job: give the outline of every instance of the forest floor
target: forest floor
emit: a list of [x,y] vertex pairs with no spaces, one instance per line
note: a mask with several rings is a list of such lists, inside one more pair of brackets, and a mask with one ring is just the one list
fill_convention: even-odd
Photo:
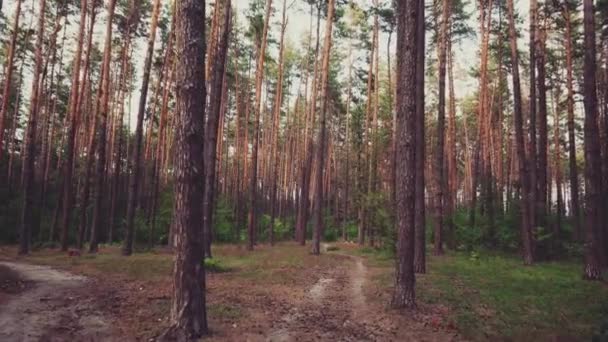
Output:
[[[301,247],[292,243],[282,243],[274,247],[259,245],[253,253],[245,250],[244,246],[222,245],[213,247],[214,259],[208,263],[208,289],[207,302],[212,341],[403,341],[515,340],[586,341],[608,315],[608,287],[603,283],[590,283],[580,280],[580,266],[567,263],[548,263],[525,268],[515,257],[491,255],[475,256],[455,253],[440,257],[429,257],[428,274],[417,276],[418,309],[414,313],[391,310],[386,307],[391,293],[393,264],[386,255],[348,243],[331,244],[330,251],[318,256],[309,255],[309,246]],[[35,336],[59,340],[150,340],[167,326],[170,302],[172,255],[166,248],[139,253],[127,258],[121,256],[118,246],[105,246],[98,255],[69,256],[56,250],[37,251],[30,256],[16,260],[14,247],[0,247],[0,326],[12,321],[10,335],[0,335],[0,340],[8,340],[34,327]]]

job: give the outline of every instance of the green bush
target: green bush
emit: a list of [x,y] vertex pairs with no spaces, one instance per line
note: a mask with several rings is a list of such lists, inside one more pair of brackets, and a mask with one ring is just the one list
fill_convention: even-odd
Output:
[[222,261],[220,259],[216,258],[205,258],[203,262],[204,264],[205,270],[212,273],[221,273],[228,272],[231,270],[228,266],[224,265]]

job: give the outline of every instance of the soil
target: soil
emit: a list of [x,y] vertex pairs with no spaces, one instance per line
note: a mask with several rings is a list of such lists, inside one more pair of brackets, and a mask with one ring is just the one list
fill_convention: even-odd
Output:
[[362,258],[334,253],[345,261],[338,267],[326,271],[308,291],[309,300],[293,306],[274,324],[266,340],[279,342],[290,341],[454,341],[462,339],[454,331],[433,328],[428,320],[428,310],[424,310],[414,316],[389,310],[367,299],[364,289],[368,282],[367,275],[368,271]]
[[19,273],[6,266],[0,264],[0,304],[4,303],[14,296],[25,291],[33,286],[33,282],[27,280],[22,278]]
[[[205,339],[211,341],[458,341],[462,339],[455,330],[443,325],[444,309],[436,306],[422,306],[413,314],[389,310],[383,305],[388,302],[373,284],[374,269],[368,267],[365,260],[358,257],[331,252],[319,257],[302,253],[302,265],[274,268],[271,281],[265,278],[253,278],[249,282],[239,270],[222,273],[208,273],[207,278],[207,306],[211,334]],[[82,276],[47,267],[0,261],[0,284],[12,284],[8,300],[0,309],[0,341],[149,341],[160,335],[168,325],[171,287],[171,274],[164,274],[154,279],[138,280],[117,273],[107,274],[83,267],[64,266],[71,272],[88,275]],[[277,253],[276,260],[285,256]]]
[[2,277],[8,279],[7,291],[13,291],[11,296],[4,302],[0,311],[0,341],[62,341],[71,340],[75,341],[90,340],[99,341],[112,340],[112,332],[111,325],[107,319],[103,317],[97,309],[94,299],[84,293],[87,287],[87,278],[55,270],[49,267],[10,262],[0,262]]

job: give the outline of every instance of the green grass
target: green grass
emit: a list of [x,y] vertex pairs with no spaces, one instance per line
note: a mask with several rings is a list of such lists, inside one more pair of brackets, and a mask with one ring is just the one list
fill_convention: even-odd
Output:
[[61,268],[67,266],[81,268],[86,272],[122,275],[132,279],[143,280],[156,280],[171,274],[173,263],[172,257],[168,254],[151,252],[145,253],[137,253],[127,257],[122,256],[117,248],[108,253],[90,254],[83,252],[82,257],[71,257],[64,253],[60,253],[55,251],[41,254],[35,254],[29,258],[36,263],[45,264]]
[[213,317],[220,319],[229,320],[236,320],[243,316],[241,309],[237,306],[232,306],[220,304],[209,304],[207,307],[208,314]]
[[[441,257],[429,256],[426,275],[417,276],[417,296],[422,302],[447,305],[450,309],[450,318],[465,336],[474,340],[484,340],[498,336],[517,340],[544,339],[550,336],[571,339],[588,340],[608,318],[608,287],[605,283],[584,281],[581,277],[582,271],[581,264],[569,262],[556,262],[540,263],[533,266],[523,266],[521,259],[513,256],[495,255],[482,253],[474,257],[464,253],[451,253]],[[381,267],[386,269],[377,280],[384,288],[392,285],[392,261],[381,254],[370,254],[363,252],[369,256],[370,265]]]

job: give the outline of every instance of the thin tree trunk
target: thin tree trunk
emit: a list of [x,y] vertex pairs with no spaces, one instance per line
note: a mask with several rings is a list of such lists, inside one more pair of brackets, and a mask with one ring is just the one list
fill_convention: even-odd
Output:
[[283,101],[284,52],[284,37],[287,24],[287,18],[286,14],[287,6],[286,0],[283,0],[283,7],[280,39],[279,58],[279,66],[277,87],[276,96],[274,107],[271,149],[271,161],[273,170],[271,178],[272,186],[270,204],[271,215],[270,219],[269,236],[270,244],[274,246],[274,230],[276,205],[277,185],[279,174],[278,139],[280,114]]
[[[97,105],[93,115],[93,127],[88,136],[87,145],[87,158],[85,168],[85,177],[81,180],[84,182],[80,207],[78,237],[77,245],[79,249],[82,249],[85,238],[85,232],[87,225],[86,214],[88,209],[90,193],[90,181],[94,151],[96,147],[95,144],[95,134],[96,130],[95,125],[97,121],[97,115],[98,107]],[[93,9],[89,28],[87,44],[87,50],[85,59],[84,76],[84,80],[81,89],[82,96],[79,96],[79,100],[76,111],[78,118],[81,115],[83,102],[85,97],[86,90],[90,82],[90,76],[88,71],[90,66],[90,60],[93,37],[94,24],[97,12]],[[83,129],[86,133],[86,125],[83,125]]]
[[43,50],[46,0],[40,0],[39,6],[38,23],[34,68],[30,101],[30,109],[27,129],[26,146],[24,158],[23,177],[23,199],[21,223],[19,235],[20,239],[19,250],[19,255],[28,254],[30,250],[31,237],[33,226],[37,220],[36,216],[41,213],[32,213],[35,198],[36,186],[36,179],[34,175],[35,160],[36,154],[36,134],[38,113],[40,108],[38,99],[39,93],[40,79],[43,63],[42,48]]
[[597,70],[596,61],[596,51],[594,13],[594,7],[593,0],[583,0],[584,26],[584,81],[583,85],[585,116],[584,129],[585,173],[586,182],[585,187],[585,222],[585,255],[584,280],[601,280],[600,256],[601,248],[600,231],[607,222],[602,222],[601,203],[602,198],[601,159],[598,120],[597,90],[596,75]]
[[569,171],[570,193],[574,238],[578,241],[582,236],[582,227],[580,221],[579,188],[578,175],[578,171],[576,159],[576,151],[574,109],[574,88],[573,65],[573,53],[572,30],[571,17],[567,2],[563,3],[563,14],[565,21],[565,38],[564,40],[566,52],[566,77],[567,99],[567,119],[568,137]]
[[514,116],[515,140],[519,162],[520,181],[522,189],[522,195],[521,214],[522,218],[521,230],[523,245],[523,252],[524,264],[529,265],[534,262],[532,234],[532,228],[530,219],[531,215],[530,211],[532,198],[531,194],[533,191],[530,186],[530,180],[528,170],[528,163],[526,162],[524,141],[523,120],[521,98],[521,89],[519,75],[519,65],[517,45],[517,38],[515,26],[514,9],[513,0],[508,0],[508,15],[512,68],[514,107]]
[[444,207],[443,199],[445,191],[444,163],[445,141],[445,102],[446,95],[445,90],[446,86],[445,82],[446,74],[446,58],[448,35],[448,25],[450,21],[451,4],[451,0],[444,0],[442,3],[442,15],[438,46],[438,80],[439,84],[438,95],[437,143],[434,158],[434,169],[435,173],[434,178],[435,188],[434,211],[434,255],[443,255],[443,233],[444,215],[443,211]]
[[12,82],[12,78],[14,58],[19,30],[19,21],[20,17],[22,0],[17,0],[12,30],[12,35],[8,49],[8,53],[4,83],[2,99],[2,107],[0,107],[0,160],[2,160],[4,147],[3,145],[4,139],[4,134],[6,118],[8,111],[10,94],[10,90]]
[[[215,185],[216,181],[216,162],[219,122],[222,100],[222,92],[224,80],[226,76],[226,66],[225,62],[228,54],[228,48],[229,36],[231,29],[231,2],[228,0],[224,4],[224,18],[223,29],[220,42],[218,44],[215,53],[214,63],[211,74],[210,91],[210,101],[207,114],[207,118],[205,130],[205,192],[203,202],[203,229],[204,237],[203,242],[206,257],[211,257],[211,245],[212,233]],[[216,11],[220,9],[216,5]]]
[[127,207],[126,227],[125,231],[126,233],[122,251],[123,255],[128,256],[132,254],[134,241],[134,222],[137,206],[141,168],[141,160],[143,128],[143,122],[146,104],[152,59],[154,51],[154,46],[156,35],[156,31],[160,9],[160,0],[155,0],[154,4],[146,55],[144,65],[137,120],[135,136],[135,147],[134,154],[131,161],[131,177],[129,181],[129,193]]
[[63,181],[63,209],[61,227],[61,250],[65,252],[68,248],[68,236],[71,220],[74,199],[73,180],[72,182],[74,166],[75,144],[76,133],[78,129],[78,125],[79,119],[77,111],[77,106],[79,99],[79,92],[80,70],[82,48],[86,23],[86,16],[87,0],[81,0],[80,26],[77,46],[72,73],[72,77],[71,90],[69,104],[69,125],[67,135],[66,155],[67,159],[63,167],[64,176]]
[[536,65],[538,73],[537,77],[538,103],[537,124],[538,128],[537,173],[536,218],[536,226],[546,228],[546,221],[547,211],[546,213],[547,199],[548,158],[547,149],[548,144],[547,113],[546,87],[545,72],[545,65],[546,61],[545,54],[546,44],[545,44],[547,32],[544,26],[537,29],[537,63]]
[[317,157],[319,163],[316,175],[316,184],[314,207],[314,211],[315,223],[313,231],[312,255],[320,255],[320,242],[324,228],[324,219],[323,206],[324,208],[323,178],[326,166],[324,161],[326,152],[326,133],[328,102],[327,96],[328,94],[328,86],[330,55],[332,43],[332,34],[334,10],[334,0],[328,0],[326,24],[324,42],[321,82],[321,97],[320,128]]
[[[538,181],[537,174],[538,170],[537,157],[537,133],[536,129],[537,123],[537,110],[536,106],[537,102],[537,93],[536,68],[537,62],[536,55],[537,23],[538,19],[537,0],[530,0],[530,33],[529,48],[530,70],[529,95],[529,142],[527,154],[527,163],[529,164],[530,190],[530,219],[530,225],[533,232],[536,228],[537,216],[537,212],[536,208],[537,204],[536,200],[537,194]],[[520,175],[523,177],[528,175]],[[534,251],[534,246],[531,247]]]
[[110,0],[107,17],[106,36],[103,61],[104,65],[101,83],[101,107],[99,110],[99,116],[97,153],[96,176],[95,182],[96,192],[94,203],[93,218],[89,249],[89,253],[96,253],[98,249],[99,236],[103,222],[102,214],[105,195],[105,175],[104,168],[106,161],[106,131],[110,91],[110,68],[112,44],[112,24],[117,0]]
[[254,106],[255,115],[253,144],[250,187],[248,231],[248,250],[253,250],[255,242],[255,233],[257,229],[257,210],[258,206],[257,201],[258,175],[258,158],[260,126],[261,107],[262,85],[264,74],[264,63],[271,12],[272,0],[266,0],[265,20],[261,40],[261,44],[258,50],[258,58],[256,70],[255,108]]
[[[417,36],[416,45],[415,81],[416,85],[415,90],[416,103],[414,121],[415,121],[414,142],[415,140],[414,155],[415,170],[414,179],[414,227],[414,249],[413,264],[414,272],[419,273],[426,273],[426,215],[425,192],[425,177],[424,170],[426,149],[425,148],[425,129],[424,86],[425,43],[424,4],[424,0],[418,0],[418,12],[416,32]],[[397,213],[404,208],[396,207]],[[397,101],[400,101],[399,96],[397,96]],[[395,186],[397,190],[397,184]]]

